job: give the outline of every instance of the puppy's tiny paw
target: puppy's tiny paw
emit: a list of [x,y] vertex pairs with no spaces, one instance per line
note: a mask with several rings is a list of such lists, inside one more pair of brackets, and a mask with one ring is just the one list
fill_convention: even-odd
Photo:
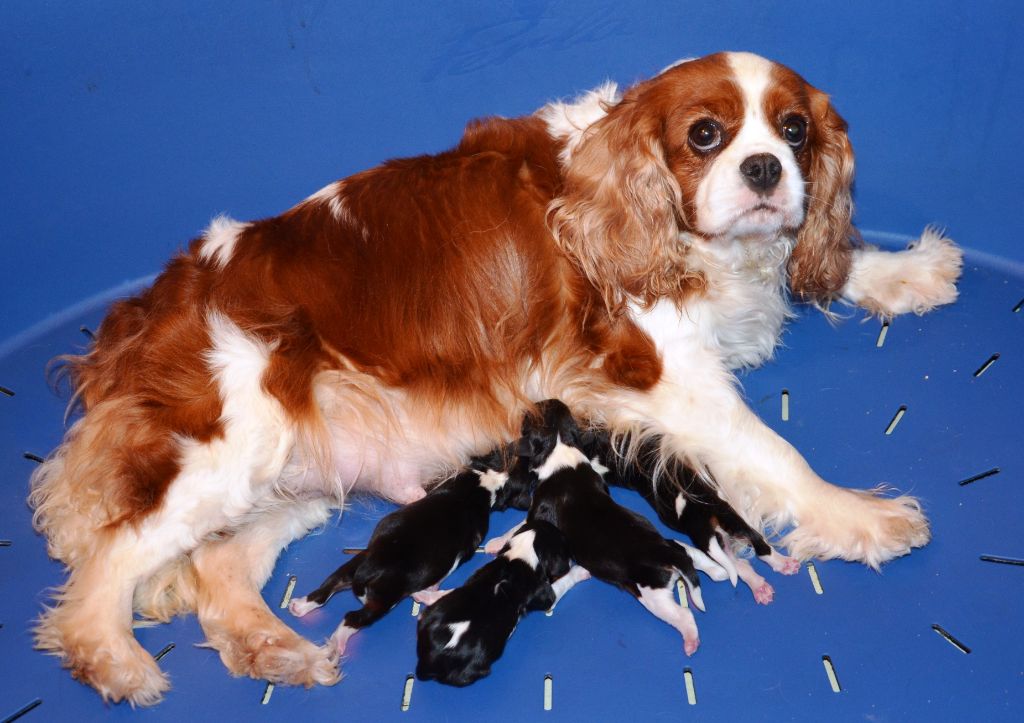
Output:
[[483,548],[485,553],[492,556],[495,556],[500,553],[506,543],[503,538],[493,538],[487,541]]
[[297,617],[302,617],[321,606],[314,602],[310,601],[305,597],[301,597],[299,598],[293,598],[289,603],[288,608],[290,613]]
[[767,605],[773,602],[774,598],[774,590],[769,583],[765,582],[760,586],[752,591],[756,602],[762,605]]
[[426,605],[432,605],[451,591],[450,589],[442,590],[435,589],[433,590],[423,590],[413,593],[412,597],[415,602]]
[[800,561],[794,558],[784,556],[784,561],[779,569],[776,571],[784,575],[793,575],[799,573],[801,566]]

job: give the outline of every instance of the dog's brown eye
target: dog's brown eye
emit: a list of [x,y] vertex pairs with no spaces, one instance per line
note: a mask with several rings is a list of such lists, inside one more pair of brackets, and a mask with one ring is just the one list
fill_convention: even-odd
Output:
[[786,118],[783,122],[781,130],[784,139],[792,146],[797,148],[803,145],[806,139],[807,123],[802,117],[793,115]]
[[712,150],[721,144],[722,140],[722,131],[720,126],[712,120],[703,120],[698,122],[690,129],[689,136],[689,141],[693,148],[698,151],[704,153]]

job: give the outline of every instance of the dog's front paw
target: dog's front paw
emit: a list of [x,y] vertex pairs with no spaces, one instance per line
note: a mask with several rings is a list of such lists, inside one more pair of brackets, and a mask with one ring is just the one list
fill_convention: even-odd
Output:
[[222,661],[233,675],[267,680],[276,684],[310,686],[317,685],[334,685],[341,677],[338,667],[338,655],[328,646],[320,647],[305,639],[279,623],[272,628],[248,631],[238,635],[219,632],[208,636],[208,646],[218,650]]
[[952,240],[945,237],[936,229],[929,227],[922,234],[919,240],[904,251],[890,252],[872,248],[855,250],[851,274],[842,293],[845,298],[875,314],[885,317],[911,312],[922,314],[938,306],[951,303],[956,300],[958,293],[955,285],[962,269],[962,251]]
[[914,548],[927,544],[930,539],[929,525],[918,500],[908,496],[889,498],[879,496],[878,491],[854,490],[834,488],[835,497],[820,501],[818,508],[807,510],[802,514],[798,525],[783,541],[791,554],[798,559],[817,557],[823,559],[839,558],[863,562],[876,570],[885,562],[908,553]]

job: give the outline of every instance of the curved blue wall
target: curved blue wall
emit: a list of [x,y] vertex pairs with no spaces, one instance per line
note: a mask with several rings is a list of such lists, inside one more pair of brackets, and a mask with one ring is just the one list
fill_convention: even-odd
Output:
[[126,2],[80,3],[9,0],[0,6],[0,193],[3,212],[0,341],[86,297],[152,271],[220,211],[243,219],[274,214],[330,181],[393,156],[443,149],[457,139],[466,120],[477,115],[529,113],[550,98],[574,94],[609,77],[626,84],[655,72],[673,59],[725,49],[748,49],[787,63],[829,93],[850,123],[859,163],[857,195],[861,227],[914,235],[927,222],[941,222],[963,245],[1024,261],[1014,216],[1020,205],[1024,55],[1019,41],[1024,3],[936,1],[928,4],[784,2],[549,2],[541,0],[429,3],[397,2]]

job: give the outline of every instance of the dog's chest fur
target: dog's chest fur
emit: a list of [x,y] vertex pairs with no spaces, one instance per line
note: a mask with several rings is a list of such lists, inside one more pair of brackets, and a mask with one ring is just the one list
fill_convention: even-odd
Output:
[[792,314],[788,299],[786,267],[793,245],[793,239],[784,237],[768,243],[759,241],[711,241],[681,236],[680,241],[688,246],[687,262],[692,269],[702,272],[707,280],[707,291],[687,301],[680,309],[670,302],[659,302],[649,309],[632,308],[635,320],[652,338],[663,355],[676,345],[696,342],[719,357],[729,369],[757,366],[772,356],[784,323]]

